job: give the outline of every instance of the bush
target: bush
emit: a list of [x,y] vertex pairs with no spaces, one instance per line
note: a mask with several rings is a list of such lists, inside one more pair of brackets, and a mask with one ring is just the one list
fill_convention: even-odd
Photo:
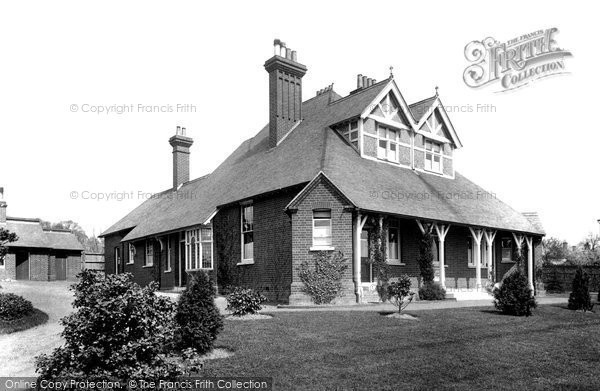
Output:
[[[393,282],[388,285],[387,289],[387,293],[391,300],[398,308],[400,314],[412,300],[414,293],[410,292],[411,282],[409,275],[404,274],[399,277],[397,282]],[[410,298],[407,301],[406,298]]]
[[174,305],[170,299],[155,294],[156,284],[152,283],[147,287],[143,288],[133,282],[131,274],[107,275],[92,271],[82,271],[79,282],[71,288],[75,293],[74,307],[76,311],[60,321],[65,326],[62,335],[66,341],[64,345],[54,350],[52,354],[38,356],[36,365],[42,379],[65,378],[90,381],[109,378],[124,382],[130,379],[173,379],[183,374],[181,367],[170,360],[169,354],[172,347]]
[[495,299],[494,303],[496,308],[503,313],[518,316],[530,316],[532,313],[532,309],[536,308],[537,304],[534,297],[526,276],[521,268],[517,268],[514,272],[507,276],[502,282],[500,288],[494,290],[494,295]]
[[435,273],[433,265],[433,257],[432,246],[433,238],[430,232],[426,232],[422,236],[419,243],[419,253],[418,262],[421,276],[422,276],[424,283],[431,282],[434,280]]
[[333,254],[323,251],[319,251],[315,257],[315,263],[314,270],[305,261],[300,268],[300,278],[304,285],[302,290],[310,296],[315,304],[327,304],[332,302],[339,294],[342,288],[342,279],[344,271],[348,268],[347,260],[340,251]]
[[572,283],[572,291],[569,296],[568,307],[570,309],[575,310],[592,311],[593,305],[591,302],[591,297],[589,291],[589,284],[590,280],[588,275],[581,266],[577,270]]
[[211,350],[218,333],[223,329],[223,318],[220,313],[214,302],[215,290],[208,276],[205,272],[198,272],[189,279],[186,289],[182,294],[178,303],[175,317],[175,321],[177,325],[175,335],[176,347],[181,350],[191,348],[195,349],[198,353],[203,354]]
[[419,289],[419,300],[444,300],[446,295],[445,289],[438,283],[429,281],[431,282],[425,282]]
[[248,288],[236,287],[226,298],[228,304],[226,309],[232,311],[233,316],[241,316],[249,314],[254,314],[262,309],[262,303],[266,301],[265,297],[259,293],[253,290]]
[[20,296],[10,293],[0,293],[0,320],[9,321],[20,319],[32,313],[33,309],[32,303]]

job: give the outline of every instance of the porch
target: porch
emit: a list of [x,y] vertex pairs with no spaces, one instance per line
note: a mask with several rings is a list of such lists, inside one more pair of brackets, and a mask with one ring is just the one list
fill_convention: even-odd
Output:
[[422,284],[418,262],[420,238],[426,233],[431,233],[435,275],[434,279],[444,287],[449,296],[460,300],[489,299],[488,288],[500,281],[516,266],[519,251],[523,251],[524,265],[530,285],[533,290],[534,272],[533,261],[540,241],[538,237],[522,233],[476,226],[454,225],[448,223],[369,213],[356,213],[353,218],[353,279],[356,299],[357,303],[378,301],[376,273],[371,255],[373,244],[373,233],[381,229],[386,262],[390,281],[404,273],[411,277],[413,290],[417,290]]

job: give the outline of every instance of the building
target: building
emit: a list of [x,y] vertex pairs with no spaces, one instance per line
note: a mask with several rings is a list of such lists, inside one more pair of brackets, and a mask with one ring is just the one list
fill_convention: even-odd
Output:
[[81,270],[82,254],[83,248],[73,233],[68,230],[44,229],[40,219],[34,218],[26,218],[6,217],[7,204],[3,199],[3,189],[0,187],[0,227],[17,234],[19,240],[7,244],[8,252],[4,258],[0,260],[0,279],[48,281],[61,280],[73,280]]
[[169,141],[173,154],[173,186],[145,202],[104,232],[106,273],[132,272],[139,283],[158,280],[164,288],[185,285],[187,274],[200,269],[208,270],[218,286],[243,285],[260,290],[272,300],[291,304],[308,302],[297,271],[303,262],[311,262],[317,251],[340,251],[347,257],[349,266],[339,303],[371,300],[376,282],[368,258],[367,240],[378,223],[385,229],[387,241],[387,258],[392,276],[407,273],[419,284],[417,259],[419,238],[426,229],[435,236],[436,278],[448,289],[479,289],[490,279],[498,282],[515,263],[514,252],[523,245],[527,250],[529,280],[533,283],[533,260],[544,234],[537,215],[519,213],[454,170],[454,155],[463,146],[437,94],[410,105],[405,101],[392,74],[380,82],[362,75],[357,76],[357,88],[346,96],[338,95],[330,85],[303,102],[302,80],[308,68],[298,62],[296,53],[276,39],[273,55],[264,65],[269,77],[269,122],[254,138],[244,141],[213,173],[189,181],[189,149],[193,141],[181,127]]

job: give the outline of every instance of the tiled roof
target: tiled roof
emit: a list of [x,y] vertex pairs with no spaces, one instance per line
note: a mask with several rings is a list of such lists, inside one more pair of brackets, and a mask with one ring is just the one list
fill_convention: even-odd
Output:
[[436,95],[425,99],[414,103],[409,105],[409,108],[417,124],[427,112],[437,97]]
[[15,247],[40,248],[47,248],[61,250],[73,250],[80,251],[84,249],[74,234],[69,231],[47,231],[43,230],[39,219],[20,218],[7,217],[6,229],[17,234],[18,238],[16,242],[9,243],[8,246]]
[[[245,141],[210,175],[184,184],[178,191],[169,190],[162,192],[163,196],[148,200],[103,233],[104,236],[117,231],[133,228],[123,240],[127,241],[176,230],[204,223],[212,216],[219,206],[253,197],[257,195],[310,182],[321,170],[351,200],[361,209],[449,222],[541,234],[524,216],[494,197],[484,198],[486,192],[457,172],[455,180],[421,173],[379,162],[364,159],[328,126],[358,116],[392,80],[388,79],[350,95],[331,102],[327,93],[314,97],[303,103],[304,120],[275,148],[270,149],[268,143],[269,127],[265,126],[255,137]],[[416,197],[430,197],[423,200],[391,200],[384,191],[396,194],[414,193]],[[413,111],[432,103],[433,97],[410,106]]]

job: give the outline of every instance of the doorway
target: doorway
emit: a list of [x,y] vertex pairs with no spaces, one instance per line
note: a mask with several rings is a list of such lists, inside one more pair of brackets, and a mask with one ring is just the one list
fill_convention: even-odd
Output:
[[30,280],[30,273],[29,254],[23,251],[19,251],[15,253],[16,259],[16,280]]

